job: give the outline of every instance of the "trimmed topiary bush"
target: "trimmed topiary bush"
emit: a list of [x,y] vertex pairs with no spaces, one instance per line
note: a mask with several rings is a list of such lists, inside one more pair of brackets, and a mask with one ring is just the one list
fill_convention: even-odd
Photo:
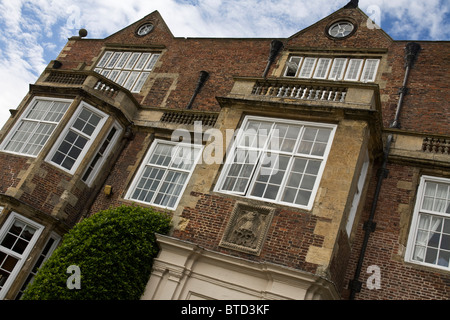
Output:
[[[82,221],[66,234],[61,245],[39,270],[32,284],[28,287],[23,296],[22,300],[136,300],[140,298],[144,291],[150,275],[153,261],[159,250],[154,233],[167,234],[170,228],[170,219],[168,215],[156,212],[150,209],[133,206],[122,206],[100,212]],[[70,278],[77,275],[66,272],[71,265],[79,268],[80,274],[79,280],[80,288],[73,287]]]

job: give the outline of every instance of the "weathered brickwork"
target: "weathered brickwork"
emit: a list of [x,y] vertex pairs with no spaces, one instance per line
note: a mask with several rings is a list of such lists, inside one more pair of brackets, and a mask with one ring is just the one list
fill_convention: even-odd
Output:
[[[80,83],[54,83],[41,76],[28,95],[29,100],[36,94],[71,98],[78,102],[85,100],[109,115],[108,126],[116,120],[124,131],[91,187],[81,181],[81,176],[99,146],[93,145],[75,174],[64,172],[44,160],[70,117],[65,118],[37,158],[0,152],[0,204],[48,226],[54,223],[61,234],[81,219],[105,209],[123,204],[151,206],[126,200],[126,194],[148,151],[155,139],[170,140],[173,130],[181,128],[193,131],[193,123],[161,122],[164,112],[175,109],[176,114],[191,119],[193,114],[204,112],[218,119],[210,123],[224,134],[227,129],[236,130],[247,115],[323,123],[337,125],[334,138],[312,208],[307,210],[214,191],[224,164],[200,164],[195,168],[178,207],[173,210],[154,209],[166,212],[174,218],[171,237],[241,261],[272,264],[307,275],[319,276],[345,300],[350,296],[350,286],[360,254],[365,231],[363,227],[368,218],[373,202],[378,203],[375,214],[376,230],[371,233],[365,253],[360,278],[363,287],[355,299],[450,299],[450,276],[447,270],[419,266],[405,261],[405,252],[421,175],[450,178],[448,154],[422,153],[422,142],[426,135],[432,139],[450,139],[449,114],[449,42],[418,41],[421,49],[409,75],[406,94],[399,112],[399,127],[390,128],[399,104],[399,92],[405,78],[405,47],[408,41],[394,41],[383,30],[367,26],[367,16],[360,9],[342,9],[292,36],[281,40],[284,46],[269,69],[268,79],[280,83],[287,80],[293,85],[314,86],[317,80],[319,90],[337,85],[346,88],[349,100],[340,102],[312,99],[281,98],[274,94],[256,96],[252,90],[256,82],[266,83],[262,76],[267,64],[272,39],[247,39],[175,38],[157,11],[104,39],[87,39],[72,37],[56,59],[62,63],[58,71],[50,64],[44,74],[60,72],[70,78],[71,73],[81,77]],[[312,56],[343,57],[371,57],[380,60],[376,82],[367,84],[347,81],[283,78],[287,57],[299,53]],[[144,51],[161,54],[140,93],[125,93],[123,88],[98,93],[94,87],[102,78],[91,71],[106,50]],[[270,208],[270,223],[264,233],[263,243],[256,253],[221,245],[237,204]],[[327,27],[342,18],[357,23],[355,34],[341,40],[334,39],[326,34]],[[389,174],[383,181],[379,197],[374,198],[387,134],[395,136],[387,167]],[[369,289],[365,281],[372,275],[366,272],[368,266],[379,266],[381,274],[381,289]],[[347,235],[346,225],[355,195],[362,194],[352,231]],[[186,109],[197,86],[201,70],[210,75],[193,102],[192,111]],[[369,165],[368,181],[361,187],[358,180],[367,150]],[[139,37],[134,31],[145,22],[152,22],[156,28],[147,36]],[[0,143],[19,117],[19,112],[1,132]],[[105,187],[111,187],[112,194],[104,194]],[[51,233],[46,226],[45,237]],[[23,112],[24,102],[17,111]],[[45,245],[42,238],[37,246]]]
[[[399,164],[392,164],[388,166],[389,176],[384,180],[375,214],[376,230],[371,234],[367,248],[361,274],[362,289],[357,299],[376,299],[385,300],[396,299],[400,300],[435,299],[450,299],[449,276],[448,272],[421,267],[404,261],[407,236],[411,222],[418,183],[419,169]],[[353,244],[346,276],[347,280],[353,279],[356,264],[359,257],[362,240],[364,236],[363,224],[367,221],[376,183],[376,177],[370,183],[365,209],[356,228],[356,233]],[[368,289],[366,282],[373,273],[366,273],[368,266],[379,266],[381,274],[381,289]],[[403,213],[402,208],[409,208]]]
[[219,246],[231,213],[237,201],[223,196],[202,194],[191,191],[191,195],[199,198],[195,208],[185,207],[181,217],[189,221],[186,228],[174,231],[173,236],[185,240],[197,243],[201,247],[254,261],[275,263],[311,272],[316,272],[317,265],[306,262],[306,256],[310,246],[321,246],[324,238],[314,233],[316,223],[319,218],[306,213],[292,210],[280,209],[275,210],[261,253],[257,256],[223,248]]
[[21,170],[26,170],[29,166],[26,158],[18,156],[14,156],[6,154],[0,153],[0,164],[1,162],[0,171],[0,192],[5,193],[9,187],[16,187],[20,180],[18,176]]

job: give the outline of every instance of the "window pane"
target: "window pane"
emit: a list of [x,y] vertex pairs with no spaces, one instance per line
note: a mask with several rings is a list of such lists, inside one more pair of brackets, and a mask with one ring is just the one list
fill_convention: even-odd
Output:
[[224,183],[223,190],[229,191],[240,192],[238,193],[245,192],[252,173],[255,169],[259,157],[259,153],[257,152],[246,150],[241,150],[239,149],[235,151],[234,159],[229,170],[226,178]]
[[362,65],[364,60],[362,59],[351,59],[349,64],[345,78],[345,80],[357,81],[359,78],[360,73]]
[[194,161],[199,153],[199,149],[192,146],[171,144],[162,142],[156,142],[156,146],[152,150],[153,150],[141,174],[137,179],[132,191],[129,196],[132,199],[170,208],[174,208],[179,199],[182,194],[183,189],[187,182],[189,174],[194,168],[195,164]]
[[295,77],[296,74],[302,59],[301,57],[291,57],[289,61],[286,63],[286,67],[285,76],[290,77]]
[[346,64],[347,64],[347,59],[345,58],[335,58],[333,64],[332,69],[329,76],[329,79],[334,80],[342,80]]
[[144,70],[149,71],[151,71],[154,67],[160,55],[158,54],[153,54],[145,67]]
[[314,74],[314,78],[323,79],[325,79],[327,75],[331,63],[331,59],[329,58],[320,58],[318,64],[318,65]]
[[220,184],[217,189],[239,195],[259,198],[275,202],[290,203],[295,205],[304,206],[308,205],[318,183],[318,177],[331,135],[333,129],[329,128],[305,126],[299,122],[283,121],[276,121],[249,119],[244,124],[245,129],[233,146],[232,152],[227,158],[226,165],[221,177]]
[[306,59],[305,57],[299,76],[301,78],[310,78],[312,74],[313,70],[317,60],[316,58],[311,58],[307,57]]
[[361,77],[361,81],[366,82],[371,82],[375,80],[376,76],[377,68],[378,68],[379,60],[377,59],[366,59],[364,69]]
[[256,121],[249,121],[240,138],[238,145],[243,147],[258,148],[263,148],[268,138],[269,133],[271,129],[272,124],[271,123]]
[[251,193],[252,196],[254,196],[274,200],[276,199],[288,165],[289,163],[289,156],[282,156],[274,154],[270,155],[266,154],[263,159],[262,165],[256,178],[255,186]]

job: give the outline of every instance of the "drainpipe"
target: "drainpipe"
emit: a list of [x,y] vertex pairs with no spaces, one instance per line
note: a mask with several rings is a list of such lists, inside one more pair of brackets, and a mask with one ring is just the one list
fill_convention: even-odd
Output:
[[[376,227],[376,222],[374,222],[374,218],[378,202],[380,192],[383,180],[388,176],[389,171],[387,167],[388,158],[393,140],[393,135],[389,134],[386,141],[382,165],[377,174],[378,180],[368,220],[364,224],[363,229],[365,232],[360,254],[355,272],[354,278],[350,280],[349,287],[351,291],[349,299],[354,300],[356,293],[359,293],[363,284],[359,279],[370,235],[370,234],[374,232]],[[394,119],[389,128],[399,128],[399,121],[398,121],[404,98],[408,91],[406,87],[410,71],[414,63],[421,48],[419,44],[410,41],[405,48],[405,74],[402,86],[399,91],[399,98]]]
[[263,78],[266,78],[269,70],[276,57],[283,47],[283,43],[281,41],[277,40],[273,40],[271,43],[271,47],[267,65],[265,69],[263,74]]
[[187,104],[187,109],[192,109],[192,106],[195,99],[198,94],[206,82],[209,77],[209,73],[205,71],[201,71],[200,74],[198,81],[197,86],[191,99],[188,105]]

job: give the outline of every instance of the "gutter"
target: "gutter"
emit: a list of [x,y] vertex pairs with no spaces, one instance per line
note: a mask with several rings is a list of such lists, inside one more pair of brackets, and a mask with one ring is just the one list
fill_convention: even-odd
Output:
[[[368,220],[364,224],[363,229],[365,232],[360,254],[355,272],[354,277],[349,283],[350,293],[349,299],[354,300],[357,293],[361,292],[362,283],[359,279],[368,243],[371,233],[375,232],[376,226],[374,219],[383,180],[388,176],[389,171],[387,168],[387,164],[393,140],[393,135],[391,132],[387,138],[384,152],[382,165],[377,174],[378,180]],[[394,119],[389,128],[399,128],[399,117],[403,104],[404,96],[408,93],[407,84],[409,77],[410,70],[413,66],[421,47],[418,43],[410,42],[405,46],[405,74],[402,87],[399,90],[399,98]]]

